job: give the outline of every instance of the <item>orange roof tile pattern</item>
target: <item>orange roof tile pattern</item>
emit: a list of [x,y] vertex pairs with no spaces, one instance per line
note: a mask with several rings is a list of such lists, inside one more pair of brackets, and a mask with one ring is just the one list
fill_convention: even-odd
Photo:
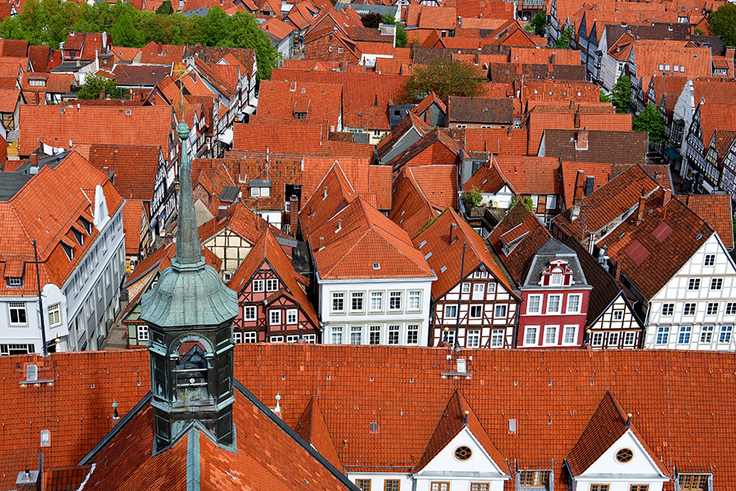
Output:
[[141,229],[142,218],[145,211],[143,200],[136,200],[128,199],[122,211],[123,229],[125,236],[125,245],[126,255],[137,255],[140,251]]
[[[636,76],[642,80],[642,86],[647,88],[650,78],[656,74],[673,74],[684,73],[689,77],[708,77],[712,75],[711,48],[686,47],[675,45],[662,45],[649,42],[645,40],[638,40],[634,42],[632,51],[636,67]],[[679,72],[675,72],[675,66],[679,67]]]
[[412,167],[405,167],[399,173],[393,183],[393,205],[389,214],[389,218],[406,230],[410,237],[414,238],[425,225],[439,213],[431,204],[414,178]]
[[685,195],[679,195],[676,197],[700,217],[704,220],[717,232],[725,247],[729,249],[734,248],[734,241],[732,223],[732,204],[730,198],[727,194],[716,194],[702,195],[689,194]]
[[481,168],[469,179],[463,185],[463,191],[471,191],[476,188],[484,193],[493,194],[497,192],[505,186],[508,186],[516,194],[518,193],[504,175],[495,159],[491,159],[488,165]]
[[[607,391],[611,390],[624,411],[633,413],[632,422],[656,459],[661,459],[667,467],[685,473],[712,469],[714,481],[727,487],[736,481],[736,458],[731,450],[731,434],[722,429],[732,426],[729,408],[736,389],[736,362],[732,354],[709,352],[695,353],[671,350],[570,351],[462,350],[472,377],[442,379],[441,372],[452,371],[455,361],[447,349],[376,346],[341,346],[285,344],[259,345],[240,344],[235,347],[235,376],[260,399],[270,401],[280,392],[283,420],[294,428],[312,397],[318,393],[332,441],[344,442],[336,450],[349,473],[381,465],[404,466],[409,473],[423,454],[453,394],[459,389],[500,454],[521,469],[529,469],[531,463],[542,463],[555,470],[556,485],[568,485],[561,465],[584,433]],[[0,455],[0,465],[7,470],[0,487],[13,488],[18,469],[33,468],[37,463],[38,427],[50,430],[52,445],[44,450],[45,468],[75,465],[112,428],[112,403],[116,400],[122,417],[150,390],[148,353],[142,350],[52,354],[49,358],[18,356],[0,358],[0,368],[6,375],[2,386],[5,397],[16,402],[0,407],[0,417],[14,436]],[[39,365],[39,378],[55,379],[53,386],[21,387],[19,382],[25,379],[25,365],[32,363]],[[369,423],[376,421],[373,411],[381,414],[378,433],[369,433]],[[508,418],[517,421],[517,432],[509,435]],[[710,394],[709,404],[699,404],[704,393]],[[149,429],[135,434],[140,438],[153,432]],[[150,456],[150,446],[136,453]],[[236,408],[244,400],[237,394]],[[706,435],[707,442],[692,435]],[[242,422],[236,419],[239,436]]]
[[[358,197],[309,234],[309,241],[320,280],[344,279],[415,278],[434,278],[433,273],[420,251],[414,247],[406,232],[361,198]],[[378,268],[374,267],[375,262],[379,264]]]
[[337,129],[341,116],[342,87],[339,85],[296,82],[277,82],[273,81],[263,81],[260,89],[258,114],[264,116],[287,119],[294,118],[296,113],[304,113],[307,120],[314,120],[327,121],[331,128]]
[[100,144],[92,144],[89,149],[87,158],[91,164],[101,171],[107,173],[114,173],[114,187],[123,198],[151,201],[153,198],[155,178],[158,168],[161,149],[156,146]]
[[521,194],[547,194],[562,195],[562,188],[560,180],[560,164],[558,159],[549,157],[532,157],[501,155],[496,157],[498,166],[506,180]]
[[311,444],[321,454],[334,466],[342,472],[345,472],[338,457],[336,448],[331,438],[319,405],[317,396],[313,396],[296,424],[295,423],[294,429],[306,442]]
[[[413,238],[413,243],[426,256],[429,252],[433,253],[427,260],[430,266],[437,276],[437,280],[432,285],[432,294],[435,300],[440,299],[460,282],[461,268],[466,276],[480,266],[484,265],[490,273],[509,293],[513,289],[488,250],[482,237],[476,232],[453,210],[449,208],[443,211],[426,229]],[[466,244],[465,259],[462,264],[463,245]]]
[[458,169],[457,165],[440,165],[430,165],[412,166],[414,179],[421,189],[423,193],[432,205],[442,209],[449,207],[452,208],[457,208],[458,186]]

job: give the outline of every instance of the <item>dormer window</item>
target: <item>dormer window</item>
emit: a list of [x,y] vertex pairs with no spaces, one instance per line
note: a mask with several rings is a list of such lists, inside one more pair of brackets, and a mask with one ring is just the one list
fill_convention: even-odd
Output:
[[23,278],[21,277],[7,277],[6,280],[7,286],[11,288],[15,288],[22,287],[23,285]]
[[91,235],[92,231],[92,223],[80,216],[79,221],[80,223],[83,227],[88,235]]
[[548,286],[553,287],[574,285],[573,272],[568,266],[568,261],[564,259],[555,259],[549,262],[549,266],[542,271],[539,283],[540,286]]
[[707,489],[709,474],[679,474],[678,479],[679,491],[702,491]]
[[519,483],[522,488],[547,488],[549,480],[549,470],[534,470],[532,471],[521,471],[519,475]]
[[560,271],[559,273],[552,273],[550,277],[550,285],[554,285],[558,286],[563,284],[563,275]]
[[84,235],[79,231],[74,228],[71,229],[73,236],[74,234],[75,239],[80,246],[83,246],[84,242]]
[[74,251],[72,247],[61,241],[61,245],[63,249],[69,260],[73,260],[74,255]]

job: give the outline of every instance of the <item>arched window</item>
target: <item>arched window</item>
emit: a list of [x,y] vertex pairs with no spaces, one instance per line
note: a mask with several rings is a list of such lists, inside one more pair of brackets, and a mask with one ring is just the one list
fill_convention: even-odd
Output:
[[200,400],[206,400],[209,398],[208,381],[208,371],[209,365],[205,357],[206,349],[198,342],[188,341],[181,344],[178,349],[179,359],[177,363],[175,372],[176,384],[176,399],[181,402]]

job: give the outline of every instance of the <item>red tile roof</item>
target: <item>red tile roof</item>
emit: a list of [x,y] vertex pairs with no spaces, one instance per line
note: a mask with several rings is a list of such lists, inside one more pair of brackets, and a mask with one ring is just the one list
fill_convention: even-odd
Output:
[[509,60],[514,63],[549,64],[577,65],[581,64],[580,50],[569,50],[549,48],[533,48],[511,47],[510,51]]
[[345,471],[339,459],[336,448],[333,442],[321,411],[319,405],[317,396],[313,396],[310,400],[297,423],[295,424],[294,429],[306,442],[310,444],[334,466],[342,472]]
[[21,92],[19,89],[0,89],[0,113],[14,113],[22,99]]
[[707,222],[718,234],[726,249],[732,249],[734,246],[734,242],[732,222],[732,204],[729,195],[725,194],[696,195],[691,194],[686,195],[680,195],[676,197],[685,204],[701,218]]
[[[430,266],[437,276],[437,280],[432,285],[432,295],[435,300],[440,299],[459,283],[462,269],[465,275],[473,271],[481,265],[485,266],[492,276],[508,291],[512,291],[512,287],[504,275],[500,267],[490,253],[482,237],[476,232],[453,210],[448,208],[443,211],[428,227],[413,238],[413,244],[426,256],[429,252],[433,253],[427,260]],[[464,244],[467,244],[464,262],[461,266]],[[451,234],[456,234],[451,242]],[[456,227],[451,231],[452,224]]]
[[101,171],[110,175],[114,175],[114,187],[123,198],[149,201],[153,201],[154,183],[155,177],[159,166],[160,148],[156,146],[101,144],[91,144],[87,154],[89,162]]
[[123,230],[125,234],[125,245],[126,255],[138,255],[140,251],[140,247],[142,220],[145,211],[144,202],[140,200],[127,199],[122,214],[123,226]]
[[458,185],[458,168],[455,164],[447,165],[438,164],[432,165],[412,166],[413,176],[423,193],[432,205],[442,209],[449,207],[452,208],[457,208]]
[[281,82],[273,81],[262,81],[259,94],[258,115],[275,118],[294,118],[296,112],[306,113],[306,120],[327,121],[332,131],[337,131],[341,113],[342,88],[340,85],[297,82]]
[[253,211],[238,202],[230,206],[227,211],[227,217],[221,220],[216,217],[204,224],[200,226],[198,231],[200,239],[203,243],[209,240],[224,230],[228,229],[252,245],[256,243],[266,229],[267,228],[278,238],[294,240],[272,225]]
[[425,225],[439,214],[440,210],[431,204],[416,181],[411,167],[405,167],[400,171],[393,184],[393,204],[389,218],[406,230],[410,237],[414,238]]
[[508,186],[516,195],[518,193],[504,175],[497,162],[493,157],[487,165],[481,168],[469,179],[462,186],[464,191],[471,191],[476,188],[484,193],[493,194],[497,192],[505,186]]
[[491,128],[486,129],[474,128],[468,128],[464,130],[463,142],[461,145],[467,151],[471,151],[488,152],[495,155],[518,155],[522,156],[527,155],[527,140],[528,132],[526,128],[519,129],[509,128],[511,129]]
[[500,155],[496,157],[498,166],[506,180],[515,188],[518,193],[526,195],[531,194],[562,195],[561,175],[560,164],[557,158],[543,157],[532,157]]
[[321,124],[312,121],[308,121],[302,125],[286,124],[266,124],[252,123],[248,124],[238,123],[233,124],[233,149],[257,152],[267,152],[290,154],[318,154],[323,152],[322,144],[327,135]]
[[[674,72],[674,64],[685,68],[685,74],[689,77],[710,77],[712,73],[711,48],[684,47],[683,42],[655,43],[645,40],[635,40],[633,47],[633,55],[636,68],[636,77],[641,78],[643,87],[648,87],[650,78],[656,74],[672,74],[676,75],[683,72]],[[671,71],[658,69],[660,64],[669,65]]]
[[391,129],[389,121],[388,110],[388,106],[345,106],[343,112],[343,125],[352,128],[362,128],[368,130],[377,130],[388,131]]
[[295,29],[292,25],[288,24],[277,18],[272,18],[263,24],[259,24],[259,27],[266,32],[274,36],[278,39],[281,40],[285,38],[290,35]]
[[28,155],[42,143],[55,147],[69,148],[69,142],[76,143],[108,143],[113,135],[118,145],[153,145],[168,150],[172,123],[172,110],[170,106],[127,106],[127,108],[87,105],[79,107],[50,105],[46,106],[38,106],[22,105],[20,109],[19,155]]
[[[421,252],[415,249],[407,233],[360,197],[358,197],[309,234],[309,241],[320,280],[344,279],[433,278],[434,275]],[[375,263],[379,264],[378,268],[373,267]]]

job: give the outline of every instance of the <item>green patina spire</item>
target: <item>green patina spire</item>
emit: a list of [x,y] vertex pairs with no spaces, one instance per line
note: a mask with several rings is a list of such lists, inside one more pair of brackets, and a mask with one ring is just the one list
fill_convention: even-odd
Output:
[[191,177],[191,164],[185,150],[186,141],[189,136],[189,129],[186,123],[182,122],[177,127],[177,134],[182,143],[179,173],[179,200],[178,223],[175,258],[173,262],[174,266],[179,268],[199,265],[203,260],[196,222]]

